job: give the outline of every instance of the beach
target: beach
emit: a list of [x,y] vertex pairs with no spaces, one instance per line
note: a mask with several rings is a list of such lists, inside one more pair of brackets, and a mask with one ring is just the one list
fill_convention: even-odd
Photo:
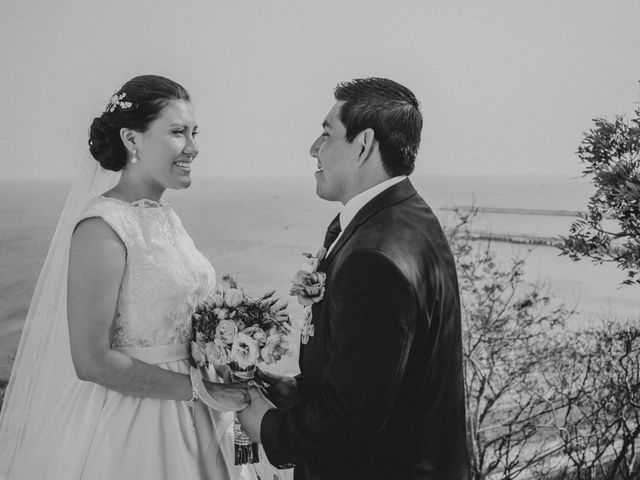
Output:
[[[482,208],[473,230],[486,238],[493,238],[491,245],[501,260],[525,255],[528,280],[544,282],[556,299],[576,308],[577,312],[572,324],[587,324],[603,317],[625,318],[640,315],[637,286],[620,287],[624,275],[613,265],[595,265],[587,260],[576,262],[560,256],[557,247],[505,241],[517,237],[555,238],[567,233],[575,212],[584,210],[591,188],[584,180],[552,176],[524,177],[435,176],[412,178],[413,183],[444,224],[455,222],[451,207],[476,205]],[[300,265],[302,252],[316,251],[321,244],[326,226],[339,210],[340,204],[324,202],[316,197],[314,177],[255,177],[199,178],[195,174],[192,187],[183,191],[169,191],[165,194],[200,250],[212,262],[219,276],[230,272],[248,292],[258,294],[274,288],[278,296],[289,301],[291,314],[295,321],[301,316],[301,308],[288,294],[291,278]],[[37,181],[0,182],[0,379],[8,378],[31,296],[70,185],[68,180]],[[296,359],[292,358],[278,368],[286,371],[296,371]]]

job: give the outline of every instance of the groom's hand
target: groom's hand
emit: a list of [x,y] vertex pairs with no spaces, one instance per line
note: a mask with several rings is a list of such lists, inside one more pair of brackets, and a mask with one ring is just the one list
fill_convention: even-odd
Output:
[[296,379],[293,377],[274,374],[269,372],[263,371],[258,368],[256,371],[256,377],[260,380],[268,385],[267,391],[266,393],[269,399],[279,408],[288,408],[299,401],[297,384]]
[[263,417],[267,411],[275,407],[262,393],[259,387],[255,386],[249,386],[249,392],[251,403],[247,408],[237,413],[240,422],[243,428],[252,441],[257,443],[261,443],[260,430]]

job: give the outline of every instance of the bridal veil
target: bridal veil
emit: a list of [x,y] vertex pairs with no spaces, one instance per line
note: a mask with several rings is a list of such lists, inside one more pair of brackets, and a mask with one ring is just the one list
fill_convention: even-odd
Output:
[[29,462],[40,462],[42,457],[59,456],[58,461],[64,462],[63,452],[43,451],[37,447],[55,443],[56,436],[65,430],[64,425],[71,421],[89,421],[96,416],[99,402],[88,402],[79,409],[74,409],[76,418],[69,418],[74,389],[78,384],[70,353],[67,319],[67,271],[70,242],[78,217],[89,200],[113,187],[118,181],[120,173],[106,171],[87,153],[82,160],[76,178],[67,199],[32,297],[0,415],[0,480],[8,479],[16,466]]

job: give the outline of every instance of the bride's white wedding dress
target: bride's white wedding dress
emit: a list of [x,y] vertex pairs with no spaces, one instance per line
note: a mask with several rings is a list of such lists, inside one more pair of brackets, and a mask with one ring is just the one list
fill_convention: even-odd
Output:
[[[29,446],[18,453],[8,479],[111,480],[238,479],[241,468],[234,465],[232,424],[233,413],[218,413],[197,402],[193,411],[186,402],[126,396],[93,383],[75,379],[66,390],[62,400],[53,403],[39,434],[29,440]],[[99,196],[89,202],[78,220],[100,216],[118,235],[126,247],[126,264],[117,305],[112,347],[140,360],[168,370],[189,373],[189,344],[191,332],[191,316],[197,304],[214,291],[215,271],[209,262],[195,247],[172,208],[164,202],[141,201],[132,204],[116,199]]]
[[263,450],[260,465],[239,467],[234,465],[232,429],[233,414],[214,412],[198,402],[193,411],[183,402],[125,396],[96,384],[78,380],[71,361],[66,306],[69,247],[73,230],[80,218],[102,217],[121,238],[127,249],[126,265],[114,320],[113,345],[131,356],[166,369],[187,373],[189,369],[188,344],[191,314],[196,304],[215,288],[215,272],[210,263],[199,253],[169,204],[144,201],[133,204],[97,195],[110,189],[118,183],[121,174],[104,170],[87,153],[79,164],[77,176],[65,203],[31,301],[0,414],[0,480],[167,480],[172,479],[203,480],[268,479],[291,479],[292,471],[279,471],[267,463]]

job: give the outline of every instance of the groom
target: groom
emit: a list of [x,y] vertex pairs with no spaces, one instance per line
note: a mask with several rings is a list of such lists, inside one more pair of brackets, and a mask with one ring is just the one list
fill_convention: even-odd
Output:
[[317,269],[326,273],[326,290],[323,298],[312,306],[312,334],[300,350],[300,374],[294,378],[261,373],[270,386],[269,396],[278,408],[253,388],[251,406],[239,414],[242,424],[253,440],[262,443],[270,462],[275,465],[296,464],[295,479],[419,479],[466,480],[468,476],[461,343],[460,305],[454,260],[437,218],[406,177],[413,171],[420,140],[422,118],[416,97],[406,87],[385,78],[367,78],[339,84],[335,90],[336,102],[323,123],[323,133],[311,146],[310,155],[317,160],[317,195],[328,201],[339,201],[345,206],[330,226],[324,244],[329,252]]

